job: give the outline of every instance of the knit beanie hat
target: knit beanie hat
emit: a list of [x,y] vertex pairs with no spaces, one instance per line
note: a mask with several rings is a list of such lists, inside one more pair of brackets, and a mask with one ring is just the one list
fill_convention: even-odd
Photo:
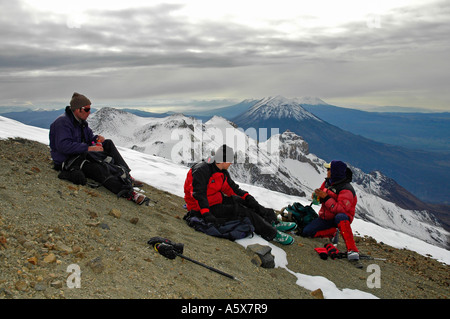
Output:
[[76,110],[88,105],[91,105],[91,101],[85,96],[76,92],[74,92],[72,98],[70,102],[70,107],[72,111]]
[[330,179],[331,183],[335,183],[340,181],[346,178],[347,166],[344,162],[340,161],[332,161],[330,164],[331,171],[331,175]]
[[224,144],[225,145],[220,146],[215,153],[214,157],[214,161],[217,163],[224,163],[222,162],[233,163],[234,161],[234,152],[232,148]]

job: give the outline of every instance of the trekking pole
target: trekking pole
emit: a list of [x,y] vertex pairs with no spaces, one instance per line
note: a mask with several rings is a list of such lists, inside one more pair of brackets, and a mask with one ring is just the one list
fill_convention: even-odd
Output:
[[235,277],[222,271],[206,265],[202,263],[185,256],[181,254],[177,253],[176,252],[177,256],[178,256],[182,258],[187,260],[204,267],[210,270],[218,273],[222,275],[232,279],[237,280]]
[[384,261],[388,260],[384,258],[379,258],[370,256],[368,255],[361,254],[359,255],[360,259],[375,260]]
[[237,280],[237,278],[222,271],[206,265],[202,263],[185,256],[183,254],[184,244],[178,244],[174,243],[167,239],[159,237],[154,237],[147,242],[153,246],[156,251],[167,258],[174,259],[178,256],[208,269],[215,272],[232,279]]

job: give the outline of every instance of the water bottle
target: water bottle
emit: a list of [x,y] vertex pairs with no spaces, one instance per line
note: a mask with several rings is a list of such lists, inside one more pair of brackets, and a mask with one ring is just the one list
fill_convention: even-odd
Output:
[[313,199],[312,204],[316,205],[320,205],[320,201],[317,195],[318,194],[313,194]]

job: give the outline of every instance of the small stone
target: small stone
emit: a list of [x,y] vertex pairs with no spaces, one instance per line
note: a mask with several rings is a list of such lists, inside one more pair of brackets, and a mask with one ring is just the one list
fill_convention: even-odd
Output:
[[37,291],[42,291],[46,290],[47,287],[46,287],[45,283],[41,282],[39,282],[34,285],[34,289]]
[[50,285],[51,287],[59,289],[63,287],[63,282],[61,280],[57,280],[50,283]]
[[116,218],[120,218],[121,216],[121,212],[118,210],[114,208],[110,210],[109,215],[110,215]]
[[321,289],[320,288],[316,290],[315,290],[310,293],[314,298],[319,299],[324,299],[323,293]]
[[104,269],[105,268],[103,263],[101,257],[96,257],[88,262],[88,266],[92,269],[94,273],[101,273]]
[[15,288],[19,291],[24,291],[28,288],[28,284],[25,281],[21,280],[15,283]]
[[110,230],[110,228],[108,224],[104,223],[100,223],[99,226],[102,230],[103,229]]
[[72,248],[71,248],[63,243],[61,242],[57,242],[56,247],[57,250],[65,253],[72,253]]
[[35,245],[35,243],[31,241],[26,241],[23,243],[23,247],[29,249],[33,249]]
[[37,265],[38,261],[37,257],[31,257],[27,259],[28,262],[34,265]]
[[251,260],[252,263],[259,267],[262,265],[262,261],[259,255],[255,254]]
[[73,253],[77,254],[78,253],[82,252],[82,248],[80,246],[76,245],[75,244],[72,248]]
[[131,219],[130,218],[130,223],[135,224],[137,224],[139,220],[139,218],[135,217]]
[[56,258],[55,254],[51,253],[50,254],[44,257],[43,261],[46,263],[52,263],[56,262]]
[[98,227],[100,224],[100,222],[96,221],[98,222],[88,222],[84,225],[91,227]]

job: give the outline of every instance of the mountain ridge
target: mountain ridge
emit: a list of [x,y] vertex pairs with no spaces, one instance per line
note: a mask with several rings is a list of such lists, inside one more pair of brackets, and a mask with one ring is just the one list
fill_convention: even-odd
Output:
[[[343,130],[324,121],[316,121],[312,116],[301,119],[293,119],[273,110],[272,113],[278,116],[263,117],[255,115],[255,105],[244,113],[232,119],[235,124],[244,129],[251,128],[278,128],[282,131],[288,129],[298,134],[308,141],[311,152],[328,161],[335,159],[340,159],[362,169],[367,172],[378,170],[393,178],[401,185],[422,200],[434,201],[438,198],[444,203],[450,203],[450,193],[441,187],[450,177],[450,171],[445,164],[449,160],[447,155],[414,150],[377,142]],[[299,105],[291,100],[293,108],[297,109]],[[410,168],[414,168],[414,176],[411,172]],[[273,105],[267,105],[267,108],[273,108]],[[283,108],[288,107],[283,104]]]
[[[102,135],[111,137],[117,145],[149,154],[160,156],[185,165],[204,159],[213,152],[229,137],[236,154],[237,163],[231,166],[230,172],[236,181],[306,198],[321,184],[326,173],[322,164],[326,162],[310,153],[309,146],[305,140],[292,132],[286,132],[272,137],[265,142],[258,142],[249,134],[240,130],[232,122],[216,116],[206,123],[180,114],[161,119],[145,119],[126,114],[119,110],[104,108],[90,118],[91,128]],[[404,209],[387,202],[388,197],[378,190],[381,184],[377,179],[352,166],[355,179],[358,183],[359,201],[358,210],[361,217],[391,227],[396,224],[397,229],[401,229],[401,220],[407,220],[415,226],[406,231],[425,240],[431,240],[437,244],[447,246],[446,236],[433,228],[440,223],[430,218],[425,218],[425,225],[413,215],[422,216],[419,212],[414,213],[410,207]],[[399,191],[405,203],[419,201],[393,181],[385,184]],[[384,214],[375,218],[375,207]],[[116,129],[125,122],[129,125],[125,128]],[[378,196],[386,202],[378,200],[373,196]],[[120,118],[121,113],[127,120]],[[234,140],[241,141],[234,145]],[[384,216],[390,220],[383,221]],[[383,177],[386,182],[391,180]],[[395,202],[396,198],[389,198]]]

